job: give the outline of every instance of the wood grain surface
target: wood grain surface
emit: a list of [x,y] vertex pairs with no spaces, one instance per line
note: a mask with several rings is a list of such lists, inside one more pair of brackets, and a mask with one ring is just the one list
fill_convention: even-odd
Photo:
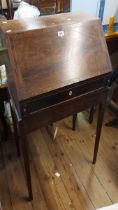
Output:
[[[111,71],[111,67],[107,50],[105,42],[103,36],[102,28],[100,22],[93,17],[83,14],[69,14],[62,14],[54,16],[23,20],[24,21],[8,21],[7,23],[3,23],[1,27],[2,31],[6,36],[7,40],[6,43],[10,60],[12,75],[12,80],[14,77],[14,81],[16,88],[17,96],[19,101],[25,100],[51,91],[59,89],[63,87],[82,82],[90,79],[95,78],[108,73]],[[58,35],[60,31],[64,35]]]

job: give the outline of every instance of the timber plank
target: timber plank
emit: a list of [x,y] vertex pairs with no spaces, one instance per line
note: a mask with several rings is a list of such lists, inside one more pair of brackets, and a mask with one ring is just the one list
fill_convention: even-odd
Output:
[[[82,183],[89,195],[89,197],[95,207],[95,208],[99,208],[99,207],[111,204],[111,201],[105,190],[103,186],[99,180],[94,172],[94,167],[96,167],[92,165],[92,156],[88,158],[87,154],[91,151],[87,151],[87,153],[83,152],[80,148],[78,144],[78,138],[80,138],[80,144],[84,144],[84,141],[79,136],[80,133],[77,132],[77,136],[74,138],[73,139],[73,135],[75,135],[75,132],[63,127],[60,132],[62,136],[63,137],[57,138],[58,145],[62,150],[62,151],[66,153],[68,157],[71,161]],[[93,150],[93,143],[91,147]]]
[[8,185],[7,178],[6,169],[4,163],[4,159],[2,149],[6,144],[6,142],[4,143],[0,142],[0,208],[7,210],[13,210],[11,201],[10,196],[9,188]]
[[[65,186],[66,189],[72,201],[72,206],[75,206],[75,209],[94,209],[94,208],[91,202],[88,198],[88,196],[80,182],[78,183],[76,180],[72,168],[73,170],[73,168],[70,161],[62,151],[58,145],[56,145],[56,142],[52,142],[51,139],[47,133],[43,128],[42,130],[43,136],[45,137],[46,141],[47,144],[49,149],[52,156],[55,161],[56,166],[60,172],[61,173],[61,177]],[[85,199],[84,197],[85,195]]]
[[[33,158],[33,164],[35,165],[35,169],[37,170],[38,177],[40,181],[41,185],[41,188],[47,204],[49,210],[57,209],[62,210],[68,209],[69,210],[73,208],[70,208],[69,203],[71,203],[71,201],[65,189],[61,179],[60,177],[56,177],[54,173],[58,172],[55,164],[49,152],[46,143],[45,145],[45,140],[42,136],[40,130],[38,130],[32,134],[32,140],[28,142],[30,142],[31,153],[34,154],[36,149],[36,156],[37,157]],[[38,151],[39,153],[39,158],[38,155]]]
[[[103,127],[102,136],[100,144],[99,154],[98,155],[98,159],[95,167],[95,171],[96,175],[100,181],[103,185],[113,203],[117,202],[118,198],[118,180],[117,176],[118,172],[118,168],[117,161],[116,161],[118,157],[118,140],[117,138],[118,134],[118,130],[114,128],[107,127],[104,125]],[[81,119],[82,123],[82,125],[86,130],[86,132],[83,132],[83,129],[81,130],[81,125],[79,129],[80,131],[80,132],[85,139],[89,135],[91,139],[91,141],[89,142],[90,141],[86,141],[86,147],[84,143],[82,146],[83,151],[87,152],[88,149],[90,151],[89,145],[90,146],[90,142],[93,142],[92,138],[93,140],[95,125],[95,119],[91,127],[89,127],[84,119]],[[105,116],[105,121],[108,122],[111,117],[111,114],[109,115],[108,111]],[[97,116],[94,116],[94,120],[96,117]],[[92,134],[93,132],[93,135],[90,134]]]
[[10,193],[11,200],[13,208],[13,210],[33,210],[32,205],[32,203],[27,201],[26,199],[27,191],[25,177],[23,171],[23,169],[21,165],[20,159],[16,157],[16,152],[14,146],[15,143],[11,141],[8,141],[6,145],[4,146],[3,151],[4,156],[5,164],[7,175],[8,185]]
[[[96,123],[96,115],[95,113],[93,124],[91,125],[87,122],[84,114],[79,114],[78,117],[79,125],[74,133],[71,129],[72,125],[72,117],[68,118],[63,121],[57,122],[56,124],[59,128],[58,136],[54,142],[52,140],[45,129],[38,130],[29,135],[30,157],[32,180],[34,199],[31,203],[25,199],[27,195],[27,191],[23,164],[21,159],[17,159],[15,145],[13,141],[3,142],[0,146],[0,199],[3,210],[56,210],[76,210],[80,209],[91,210],[112,204],[118,201],[118,180],[117,176],[118,172],[117,160],[118,156],[118,130],[104,126],[103,127],[99,151],[96,165],[92,166],[92,161],[94,142]],[[112,116],[108,111],[105,116],[105,122],[108,122]],[[54,172],[58,172],[61,176],[56,177]]]

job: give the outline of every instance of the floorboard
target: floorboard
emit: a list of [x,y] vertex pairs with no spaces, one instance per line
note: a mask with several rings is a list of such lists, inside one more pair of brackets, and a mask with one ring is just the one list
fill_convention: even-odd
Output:
[[92,165],[92,160],[94,145],[96,122],[97,114],[95,114],[93,123],[90,125],[87,120],[87,113],[82,113],[78,114],[76,131],[72,131],[72,116],[56,123],[59,128],[57,137],[55,142],[44,127],[32,133],[28,136],[28,140],[30,151],[30,160],[32,179],[33,192],[34,198],[32,202],[27,202],[27,191],[24,168],[22,157],[18,158],[16,154],[15,142],[12,140],[5,142],[0,142],[0,210],[56,210],[92,210],[113,204],[118,202],[118,166],[117,162],[118,158],[118,129],[106,127],[105,124],[114,116],[107,110],[105,117],[98,156],[96,165]]

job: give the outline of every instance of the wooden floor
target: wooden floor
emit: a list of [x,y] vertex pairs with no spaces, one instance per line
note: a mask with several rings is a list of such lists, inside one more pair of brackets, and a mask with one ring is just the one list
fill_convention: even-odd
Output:
[[[71,130],[71,117],[57,123],[60,128],[55,142],[52,141],[45,128],[36,131],[29,136],[31,167],[33,191],[34,198],[33,202],[26,201],[27,193],[23,163],[22,158],[17,158],[15,144],[12,140],[0,143],[0,210],[74,210],[91,210],[112,204],[118,202],[118,129],[112,128],[108,128],[104,124],[98,157],[96,165],[92,165],[92,160],[95,132],[96,117],[94,117],[94,121],[92,125],[89,125],[87,121],[87,114],[80,113],[78,116],[78,122],[77,129],[75,132]],[[105,116],[105,121],[106,122],[113,117],[108,111]]]

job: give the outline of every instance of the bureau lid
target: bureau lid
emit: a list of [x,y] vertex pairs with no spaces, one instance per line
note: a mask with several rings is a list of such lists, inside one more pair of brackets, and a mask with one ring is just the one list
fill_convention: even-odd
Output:
[[106,45],[103,34],[101,23],[98,19],[89,15],[81,14],[74,14],[66,13],[68,14],[63,14],[46,17],[16,21],[11,21],[7,23],[3,23],[1,27],[2,31],[6,37],[6,43],[8,51],[11,69],[8,65],[8,80],[12,81],[15,85],[18,98],[19,101],[25,100],[42,94],[62,88],[70,85],[80,83],[101,77],[103,75],[108,74],[112,70]]
[[34,18],[28,18],[16,20],[8,20],[2,21],[1,28],[4,34],[11,33],[26,32],[32,30],[38,30],[50,27],[52,27],[65,24],[73,24],[86,21],[90,20],[94,20],[95,18],[95,17],[88,14],[80,13],[62,13],[64,14],[59,14],[47,16],[41,16]]

